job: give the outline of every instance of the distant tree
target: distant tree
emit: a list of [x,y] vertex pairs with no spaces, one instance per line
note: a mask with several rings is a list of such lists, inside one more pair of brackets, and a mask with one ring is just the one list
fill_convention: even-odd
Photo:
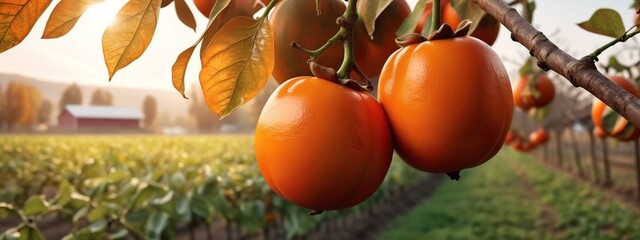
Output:
[[43,100],[40,107],[38,115],[38,123],[41,124],[49,124],[50,119],[52,115],[53,109],[53,104],[48,100]]
[[7,101],[6,100],[3,92],[1,86],[0,87],[0,130],[4,129],[6,122],[6,112],[7,114],[6,107],[7,107],[6,105]]
[[42,99],[40,92],[35,87],[19,83],[10,82],[8,86],[6,99],[10,99],[7,103],[6,107],[7,119],[6,117],[8,129],[14,129],[19,126],[29,126],[37,123],[39,110]]
[[191,115],[196,121],[197,127],[200,132],[212,132],[218,128],[219,122],[218,117],[213,113],[209,110],[204,100],[199,100],[198,95],[194,95],[191,99],[191,105],[189,111]]
[[59,107],[60,111],[64,110],[66,105],[71,104],[82,104],[82,93],[80,87],[76,84],[74,83],[65,89],[60,100],[60,104]]
[[145,127],[148,127],[152,125],[157,115],[157,102],[155,98],[149,95],[147,95],[144,100],[143,102],[144,122]]
[[100,88],[96,88],[93,93],[92,96],[90,104],[93,105],[113,105],[113,98],[112,94],[108,90]]

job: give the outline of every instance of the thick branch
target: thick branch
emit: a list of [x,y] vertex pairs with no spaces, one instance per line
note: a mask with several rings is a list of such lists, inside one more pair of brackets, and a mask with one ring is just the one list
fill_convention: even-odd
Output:
[[551,69],[568,79],[574,86],[583,88],[604,102],[635,125],[640,128],[640,100],[622,89],[597,70],[593,61],[587,56],[579,60],[576,59],[560,49],[543,34],[528,23],[515,9],[508,6],[500,0],[473,0],[481,8],[503,24],[512,34],[512,38],[525,46],[538,61],[538,65],[545,70]]

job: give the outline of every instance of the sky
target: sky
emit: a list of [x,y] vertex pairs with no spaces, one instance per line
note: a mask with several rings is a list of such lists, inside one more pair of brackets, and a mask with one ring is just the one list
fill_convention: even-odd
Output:
[[[109,82],[107,69],[104,63],[101,45],[102,34],[110,19],[127,0],[113,0],[105,1],[90,8],[83,16],[72,31],[67,35],[57,39],[41,39],[47,18],[59,0],[55,0],[25,40],[17,46],[0,54],[0,73],[16,74],[41,79],[69,83],[74,82],[90,85],[172,90],[171,69],[177,55],[192,44],[204,30],[207,19],[196,10],[191,0],[186,1],[192,8],[198,24],[197,33],[183,25],[177,18],[173,5],[161,9],[159,22],[154,38],[143,56],[115,74],[114,78]],[[546,34],[562,48],[577,58],[588,54],[612,39],[585,32],[575,24],[587,20],[595,10],[606,7],[619,11],[626,26],[630,27],[635,12],[629,8],[632,0],[538,0],[533,25]],[[511,74],[515,74],[518,67],[528,56],[527,50],[519,44],[510,40],[508,31],[503,27],[494,46],[495,51],[499,54]],[[194,83],[198,81],[199,59],[194,56],[191,61],[186,76],[188,89]],[[602,59],[607,59],[609,54],[620,52],[623,46],[617,46],[604,53]],[[409,6],[415,5],[416,0],[408,0]]]

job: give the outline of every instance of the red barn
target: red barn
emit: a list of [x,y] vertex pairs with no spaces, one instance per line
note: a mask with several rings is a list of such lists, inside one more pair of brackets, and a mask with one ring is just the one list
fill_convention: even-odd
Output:
[[140,123],[143,118],[143,114],[139,109],[127,107],[102,106],[67,105],[58,117],[58,125],[60,128],[71,129],[136,129],[140,128]]

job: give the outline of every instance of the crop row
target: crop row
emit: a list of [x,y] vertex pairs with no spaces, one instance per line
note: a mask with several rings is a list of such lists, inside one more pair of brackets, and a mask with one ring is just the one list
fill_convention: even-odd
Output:
[[124,239],[130,237],[137,239],[158,239],[175,238],[180,229],[189,229],[221,219],[226,223],[240,226],[243,233],[254,234],[264,229],[267,225],[277,223],[284,229],[287,237],[304,234],[320,222],[359,210],[384,197],[397,186],[419,181],[424,175],[395,160],[380,190],[364,204],[350,210],[326,213],[312,217],[306,216],[307,210],[287,203],[272,192],[261,177],[254,159],[252,140],[247,136],[199,137],[99,136],[75,136],[71,137],[53,136],[13,136],[0,139],[2,147],[0,157],[0,219],[11,226],[0,235],[0,239],[15,239],[27,235],[35,239],[43,238],[39,224],[46,218],[71,225],[70,232],[62,237],[66,239]]

